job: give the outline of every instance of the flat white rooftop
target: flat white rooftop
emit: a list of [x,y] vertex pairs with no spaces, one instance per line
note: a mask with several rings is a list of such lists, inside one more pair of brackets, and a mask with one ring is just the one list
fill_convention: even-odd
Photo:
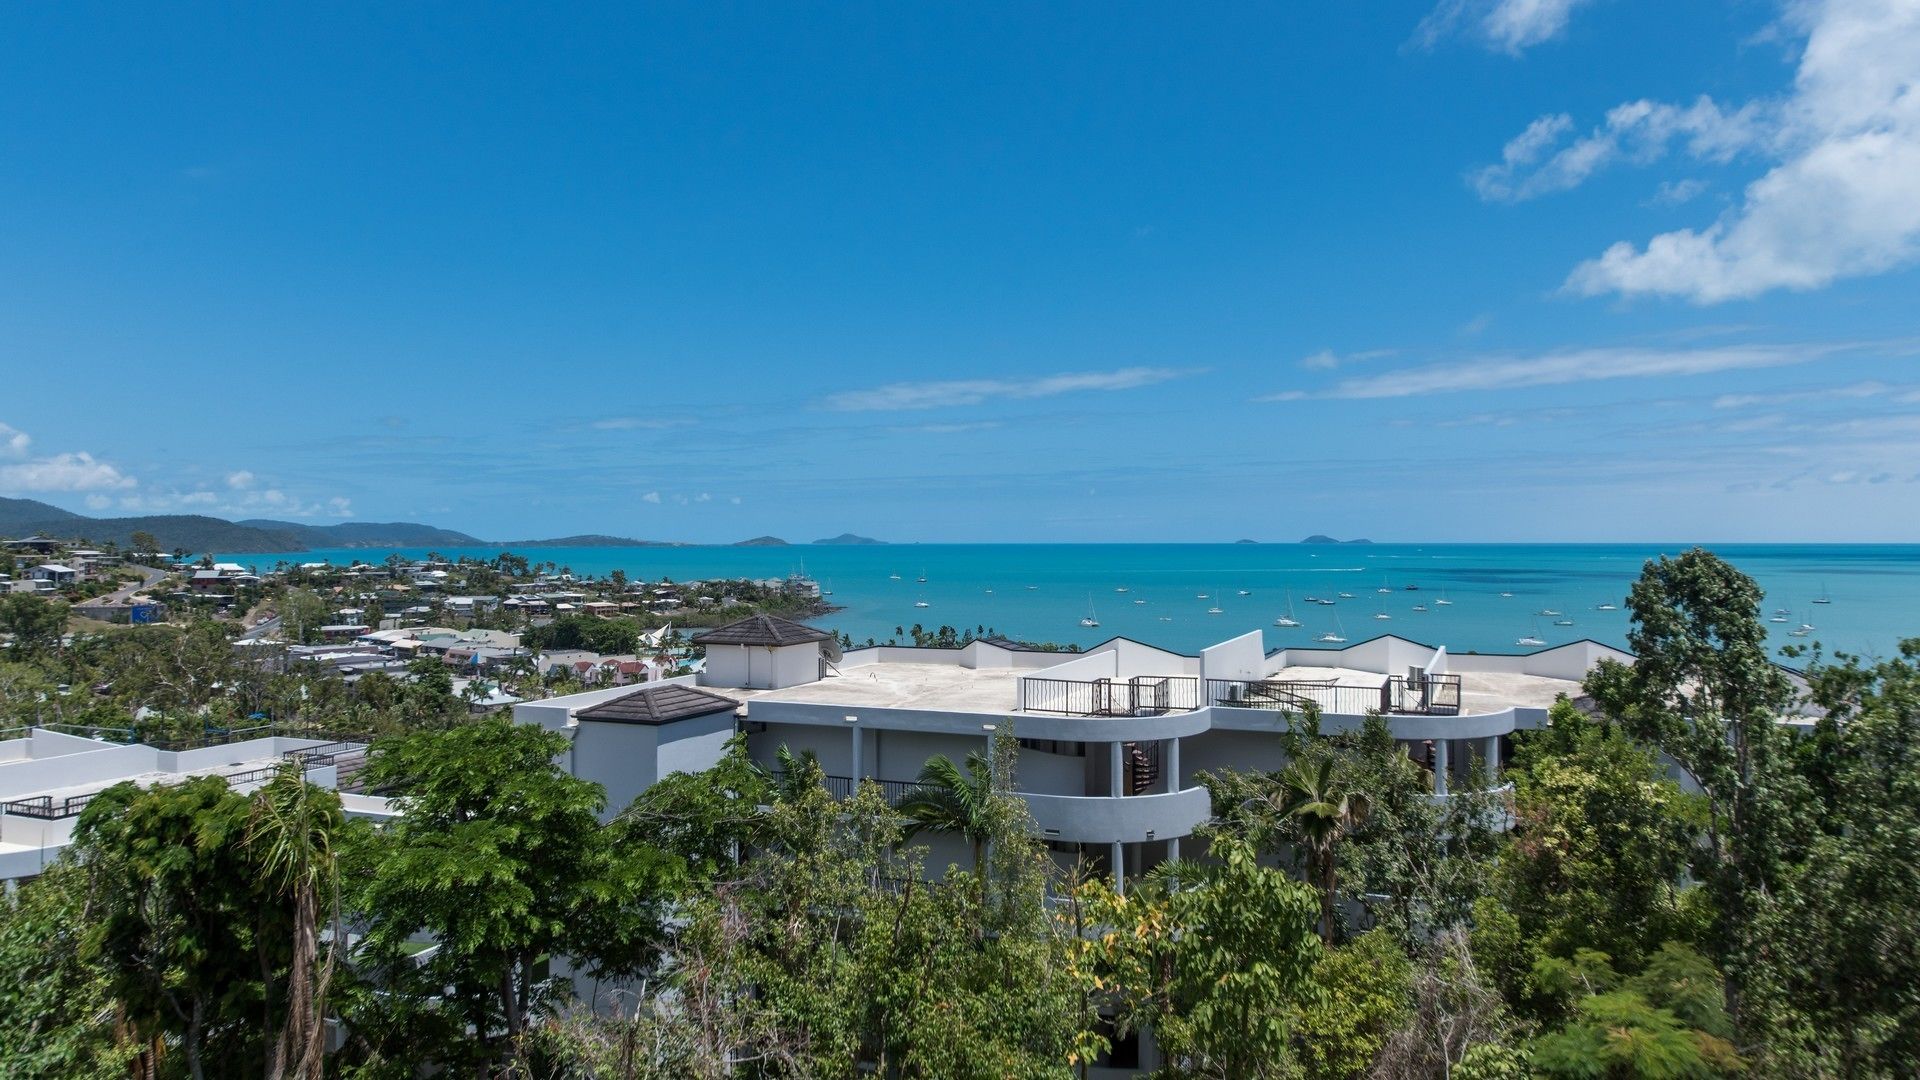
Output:
[[748,701],[748,716],[752,714],[752,701],[767,701],[842,704],[852,707],[891,708],[1006,714],[1013,712],[1017,701],[1016,680],[1032,670],[1005,668],[972,669],[953,664],[900,662],[889,661],[853,666],[819,681],[776,690],[753,690],[723,689],[725,694]]
[[[1561,693],[1575,699],[1583,692],[1579,683],[1567,680],[1515,673],[1469,672],[1461,674],[1460,714],[1479,714],[1501,712],[1514,707],[1548,708]],[[1268,677],[1270,681],[1332,682],[1334,686],[1377,688],[1389,678],[1379,673],[1338,667],[1288,666]]]
[[[968,668],[956,664],[883,661],[848,667],[819,681],[777,690],[746,690],[726,688],[722,692],[747,702],[747,715],[751,718],[755,701],[842,705],[850,708],[891,708],[1006,715],[1016,711],[1018,679],[1025,677],[1047,678],[1043,670],[1006,668]],[[1460,714],[1498,713],[1514,707],[1547,708],[1561,693],[1576,698],[1581,692],[1578,682],[1526,674],[1469,672],[1461,675]],[[1299,691],[1298,698],[1318,700],[1324,711],[1350,713],[1364,711],[1371,697],[1363,691],[1378,691],[1389,677],[1378,672],[1339,667],[1288,666],[1267,677],[1266,681],[1323,684],[1341,689],[1337,692]],[[1174,680],[1191,680],[1191,676],[1169,675]]]
[[[235,762],[227,762],[179,771],[146,771],[78,784],[37,790],[14,796],[9,801],[51,797],[56,803],[71,796],[95,794],[124,782],[132,782],[143,788],[158,785],[181,784],[203,776],[232,776],[277,767],[283,759],[277,756],[254,757]],[[244,790],[265,782],[257,779],[252,779],[235,786]]]

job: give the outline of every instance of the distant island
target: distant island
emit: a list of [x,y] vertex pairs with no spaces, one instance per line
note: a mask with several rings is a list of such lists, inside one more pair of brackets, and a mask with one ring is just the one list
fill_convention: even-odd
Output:
[[83,538],[92,543],[133,547],[133,534],[143,532],[158,540],[163,550],[216,551],[272,553],[305,551],[319,548],[446,547],[479,545],[485,542],[467,534],[416,523],[351,522],[325,526],[264,519],[235,522],[203,515],[151,515],[96,519],[31,499],[0,498],[0,535],[19,537],[38,534],[60,537]]
[[736,542],[731,546],[742,547],[768,547],[789,546],[786,540],[769,535],[764,535],[758,537]]
[[509,548],[580,547],[679,547],[688,545],[670,541],[648,540],[598,534],[581,534],[572,536],[550,539],[501,542],[501,546]]
[[852,546],[885,545],[885,541],[846,532],[835,537],[812,540],[814,545],[835,545]]
[[1249,545],[1258,544],[1259,541],[1248,539],[1240,539],[1235,541],[1236,544],[1243,545]]
[[1359,538],[1343,541],[1321,534],[1313,534],[1299,542],[1306,544],[1329,545],[1336,544],[1372,544],[1371,539]]

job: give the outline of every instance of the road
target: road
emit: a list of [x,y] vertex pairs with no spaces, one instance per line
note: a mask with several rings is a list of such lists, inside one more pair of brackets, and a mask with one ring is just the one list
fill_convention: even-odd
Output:
[[137,593],[149,590],[163,580],[168,575],[168,571],[152,567],[128,564],[127,568],[138,571],[144,576],[142,581],[127,585],[98,600],[115,603],[125,603],[129,598]]

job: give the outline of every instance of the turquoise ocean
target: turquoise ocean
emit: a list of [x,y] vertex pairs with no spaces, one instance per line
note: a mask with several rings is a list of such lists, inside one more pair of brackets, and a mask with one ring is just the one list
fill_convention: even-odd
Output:
[[[860,641],[893,637],[896,627],[986,627],[1017,639],[1091,645],[1118,634],[1187,653],[1255,628],[1264,629],[1268,648],[1306,643],[1334,629],[1354,643],[1388,632],[1455,651],[1518,652],[1522,636],[1557,644],[1587,638],[1624,646],[1628,627],[1625,593],[1647,559],[1684,550],[1687,545],[1372,544],[1368,545],[1241,544],[929,545],[875,546],[524,547],[517,553],[598,577],[620,568],[631,578],[779,577],[803,571],[832,592],[830,602],[843,608],[816,621]],[[1767,624],[1777,646],[1802,644],[1872,656],[1891,656],[1904,636],[1920,637],[1920,545],[1723,545],[1712,549],[1756,579],[1767,592],[1766,615],[1784,608],[1789,621]],[[226,553],[215,557],[267,570],[282,562],[380,563],[390,553],[417,560],[429,549],[352,548],[289,554]],[[502,547],[438,548],[442,555],[492,558]],[[1299,629],[1273,626],[1290,607]],[[1816,627],[1806,638],[1788,636],[1803,622]],[[1101,624],[1096,630],[1079,625],[1090,612]],[[1306,602],[1309,596],[1336,599],[1331,607]]]

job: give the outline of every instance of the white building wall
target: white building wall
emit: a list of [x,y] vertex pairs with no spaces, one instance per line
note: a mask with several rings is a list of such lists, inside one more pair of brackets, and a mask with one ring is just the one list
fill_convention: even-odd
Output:
[[609,820],[656,780],[656,730],[652,725],[587,721],[580,723],[574,734],[569,771],[576,777],[602,785],[607,790],[607,804],[601,814],[601,821]]
[[1264,675],[1265,655],[1262,632],[1256,630],[1203,650],[1199,659],[1199,670],[1202,677],[1211,680],[1258,680]]

